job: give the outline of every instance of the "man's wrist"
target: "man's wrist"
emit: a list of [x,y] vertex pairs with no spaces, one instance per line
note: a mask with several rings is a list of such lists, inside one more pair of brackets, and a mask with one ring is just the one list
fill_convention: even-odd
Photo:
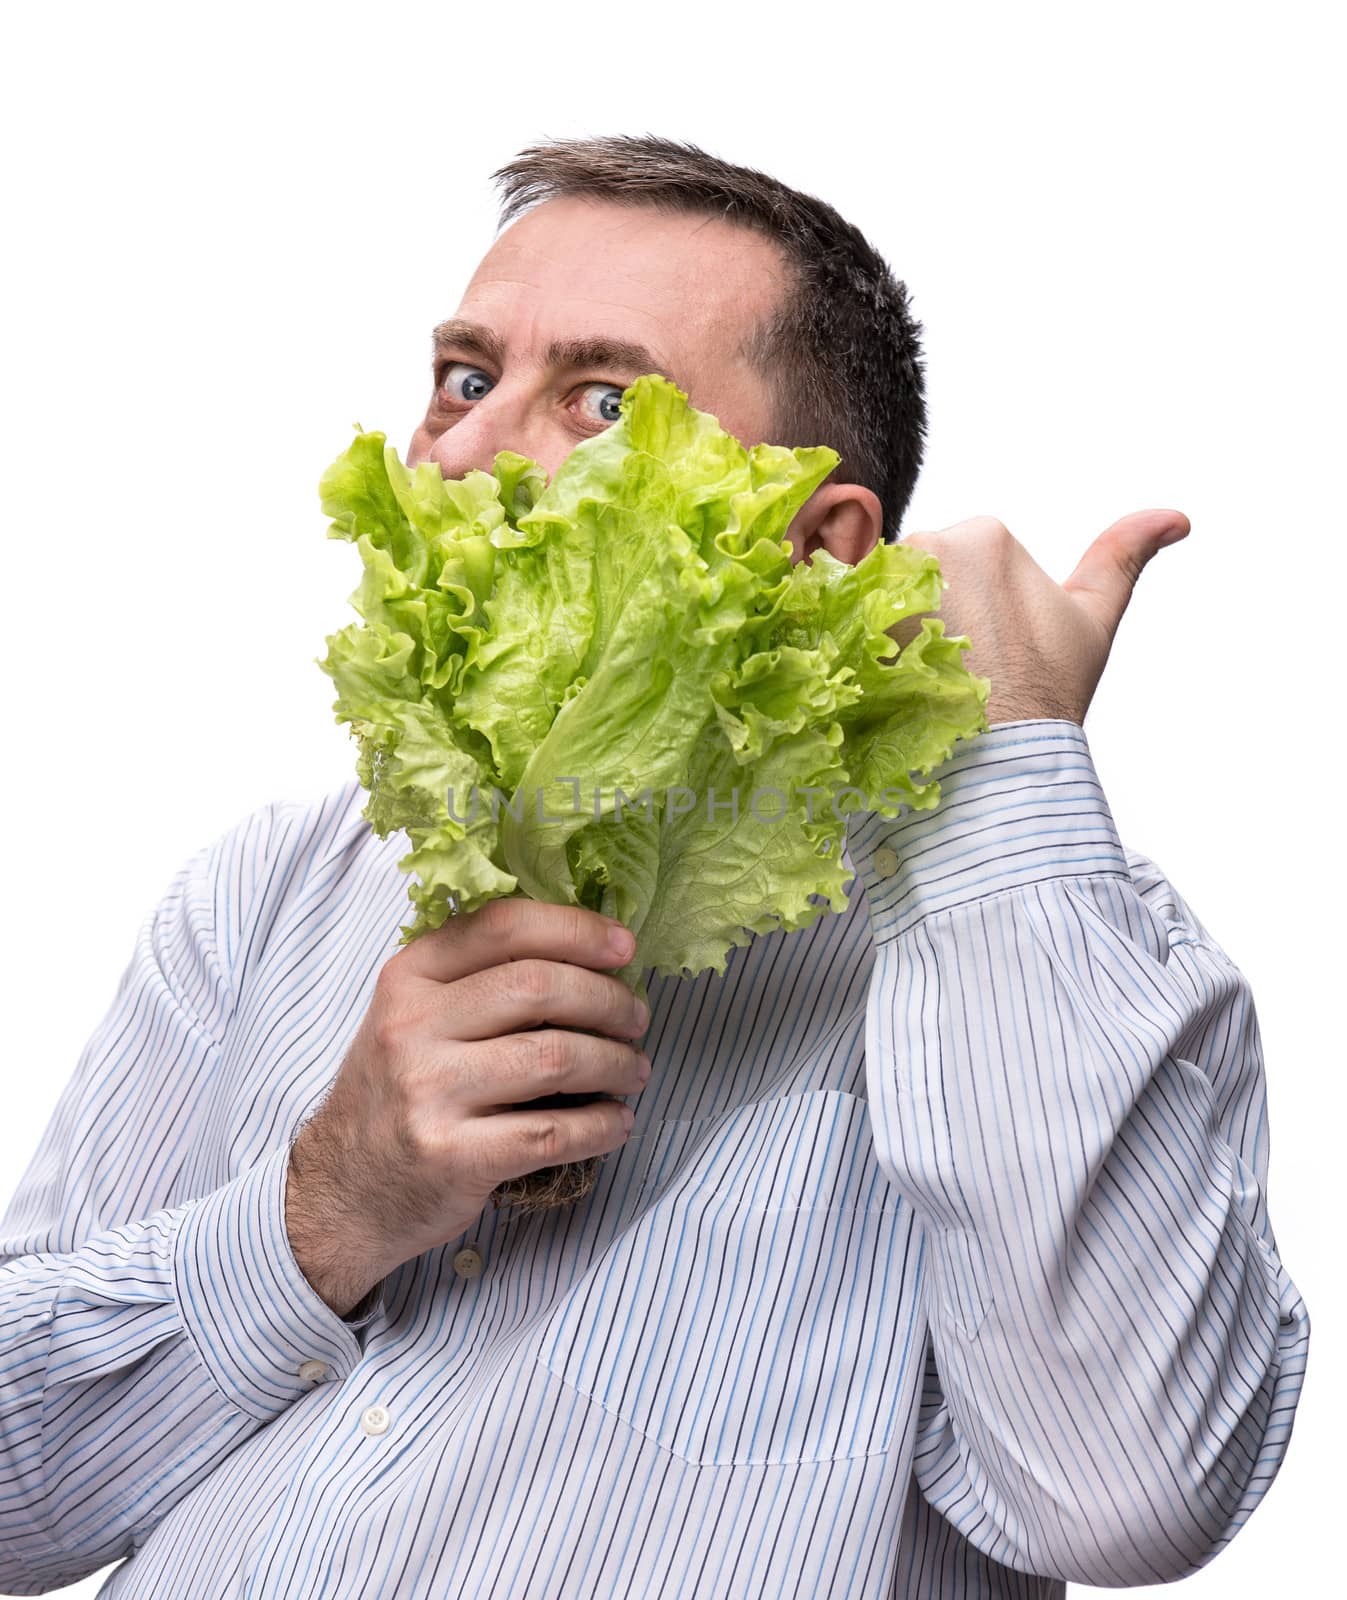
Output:
[[383,1274],[362,1262],[343,1232],[338,1206],[326,1200],[311,1171],[304,1168],[298,1140],[290,1148],[285,1187],[284,1218],[286,1231],[294,1261],[317,1296],[340,1318],[359,1321],[368,1311],[367,1301],[382,1280]]

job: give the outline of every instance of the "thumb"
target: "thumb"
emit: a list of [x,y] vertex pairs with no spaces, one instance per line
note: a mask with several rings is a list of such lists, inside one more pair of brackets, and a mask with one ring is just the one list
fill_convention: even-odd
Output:
[[1061,588],[1076,596],[1111,633],[1115,632],[1143,569],[1160,549],[1185,537],[1191,530],[1189,519],[1181,512],[1170,509],[1151,509],[1127,514],[1109,527],[1092,543]]

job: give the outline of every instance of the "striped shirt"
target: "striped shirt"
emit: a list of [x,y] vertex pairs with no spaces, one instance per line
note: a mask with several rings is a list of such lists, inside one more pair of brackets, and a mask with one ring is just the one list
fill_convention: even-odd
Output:
[[1081,728],[1064,720],[997,723],[937,768],[943,796],[935,811],[848,818],[848,863],[858,876],[849,911],[732,951],[725,976],[650,980],[652,1075],[630,1136],[581,1203],[522,1216],[489,1208],[467,1232],[402,1264],[344,1318],[322,1303],[296,1265],[283,1224],[288,1147],[335,1075],[408,912],[402,838],[373,835],[354,779],[315,805],[267,805],[186,863],[145,925],[111,1007],[84,1052],[0,1225],[0,1590],[37,1595],[119,1561],[99,1593],[117,1600],[399,1596],[411,1600],[1062,1597],[1065,1582],[1137,1586],[1178,1578],[1213,1558],[1246,1520],[1280,1467],[1303,1379],[1310,1323],[1278,1253],[1266,1207],[1268,1128],[1258,1022],[1247,982],[1152,861],[1121,845]]

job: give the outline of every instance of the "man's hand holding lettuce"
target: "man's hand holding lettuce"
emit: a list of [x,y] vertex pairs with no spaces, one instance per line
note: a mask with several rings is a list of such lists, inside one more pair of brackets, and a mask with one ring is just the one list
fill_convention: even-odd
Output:
[[401,827],[413,846],[402,861],[416,913],[404,942],[464,911],[506,894],[584,905],[620,920],[637,936],[636,954],[620,975],[640,992],[648,968],[668,976],[724,969],[729,950],[773,929],[797,930],[848,905],[842,852],[848,811],[934,807],[939,783],[917,781],[985,726],[989,680],[971,675],[960,657],[971,646],[929,615],[902,651],[888,632],[902,619],[938,608],[943,585],[937,559],[903,543],[879,544],[853,568],[821,551],[793,566],[785,533],[796,512],[839,461],[830,448],[743,447],[667,380],[650,375],[626,391],[619,423],[573,450],[548,484],[534,462],[502,452],[492,469],[447,482],[430,462],[409,473],[380,433],[361,433],[320,482],[331,535],[356,542],[366,569],[352,602],[363,620],[330,637],[323,665],[339,689],[334,709],[359,740],[359,777],[371,794],[365,815],[381,836]]

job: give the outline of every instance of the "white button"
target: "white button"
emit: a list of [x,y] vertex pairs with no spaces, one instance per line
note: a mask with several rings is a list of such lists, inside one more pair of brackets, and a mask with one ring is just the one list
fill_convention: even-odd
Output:
[[298,1369],[298,1375],[307,1382],[315,1383],[322,1380],[327,1376],[328,1370],[327,1364],[316,1359],[311,1359],[304,1362]]
[[365,1409],[361,1417],[361,1429],[367,1435],[379,1435],[385,1433],[390,1423],[389,1411],[380,1406],[372,1406]]
[[453,1258],[453,1268],[458,1275],[465,1278],[473,1278],[480,1274],[483,1264],[483,1257],[475,1247],[469,1246],[457,1252]]
[[876,875],[881,878],[891,877],[897,869],[898,861],[896,853],[887,846],[880,846],[872,855],[872,866]]

